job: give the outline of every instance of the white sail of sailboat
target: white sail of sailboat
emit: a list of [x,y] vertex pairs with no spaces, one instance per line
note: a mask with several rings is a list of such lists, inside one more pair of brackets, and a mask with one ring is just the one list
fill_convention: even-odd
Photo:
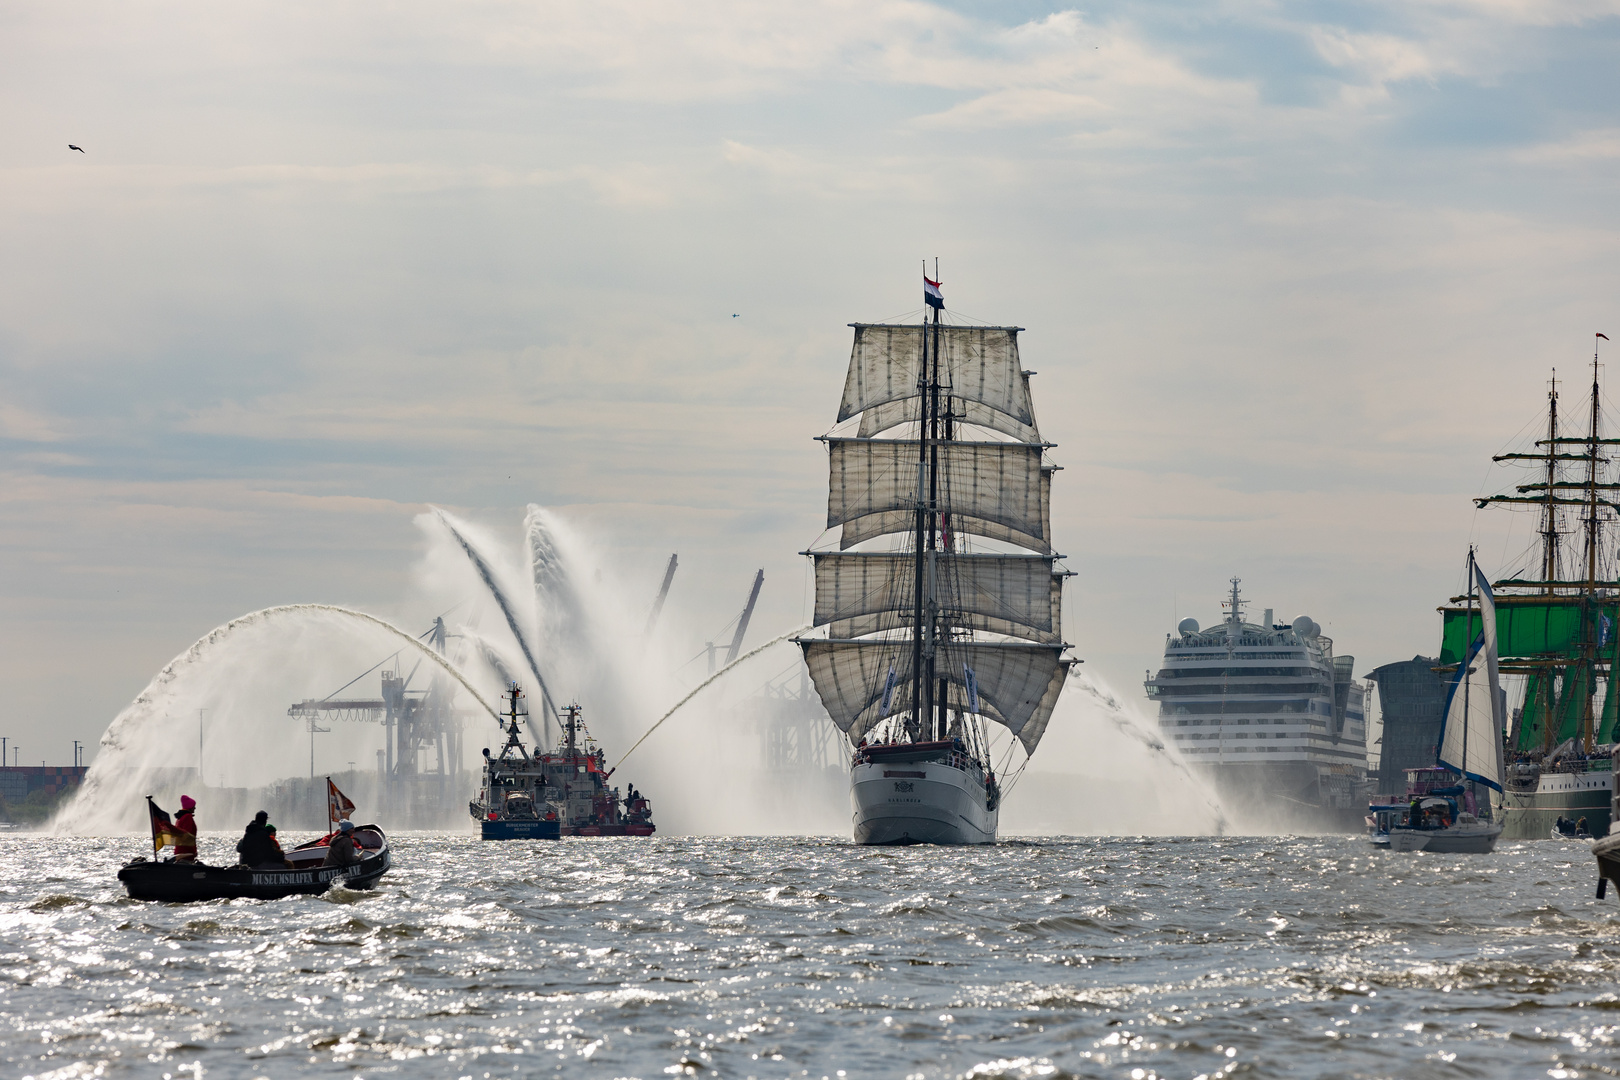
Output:
[[1062,571],[1050,540],[1050,489],[1053,472],[1035,419],[1027,372],[1020,367],[1016,327],[945,325],[938,283],[930,284],[931,324],[853,324],[854,342],[837,424],[859,418],[854,431],[824,436],[829,462],[828,529],[839,529],[838,550],[811,551],[816,581],[814,622],[826,635],[799,638],[818,696],[856,748],[852,779],[856,840],[869,843],[994,841],[999,798],[983,721],[1004,725],[1031,754],[1042,738],[1071,663],[1061,636]]
[[1468,560],[1468,647],[1451,680],[1443,713],[1437,763],[1460,774],[1464,783],[1413,800],[1404,823],[1389,830],[1389,844],[1392,851],[1428,851],[1438,853],[1489,853],[1503,830],[1501,823],[1476,816],[1480,813],[1489,814],[1489,802],[1470,810],[1465,805],[1467,783],[1480,783],[1498,792],[1502,791],[1503,699],[1500,686],[1495,601],[1490,585],[1470,549]]
[[1503,703],[1498,665],[1497,634],[1494,597],[1488,580],[1470,552],[1471,597],[1479,606],[1479,629],[1448,690],[1438,750],[1438,763],[1499,792],[1502,788]]

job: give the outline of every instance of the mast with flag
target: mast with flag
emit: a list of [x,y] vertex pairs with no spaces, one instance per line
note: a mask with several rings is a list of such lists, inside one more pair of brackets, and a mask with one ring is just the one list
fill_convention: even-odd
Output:
[[169,813],[158,806],[151,796],[147,796],[154,854],[160,853],[164,847],[172,847],[178,844],[181,834],[175,826]]
[[329,832],[335,832],[340,821],[350,818],[356,806],[335,784],[328,775],[327,779],[328,791],[328,804]]

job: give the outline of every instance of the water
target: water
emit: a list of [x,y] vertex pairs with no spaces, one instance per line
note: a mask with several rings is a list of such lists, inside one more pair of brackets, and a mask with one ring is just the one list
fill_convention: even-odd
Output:
[[[655,839],[486,844],[455,834],[398,835],[398,867],[373,894],[169,907],[128,901],[113,887],[113,871],[140,841],[0,837],[4,1071],[9,1076],[253,1077],[324,1076],[1120,1077],[1313,1076],[1425,1077],[1614,1075],[1620,1016],[1620,902],[1595,902],[1593,861],[1583,845],[1511,843],[1490,857],[1392,856],[1353,838],[1040,839],[981,849],[862,849],[836,839]],[[204,857],[222,855],[229,841],[205,836]]]

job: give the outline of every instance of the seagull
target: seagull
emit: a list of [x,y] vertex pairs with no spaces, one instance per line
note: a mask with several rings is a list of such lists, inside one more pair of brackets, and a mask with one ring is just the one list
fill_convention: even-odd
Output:
[[86,153],[83,149],[77,145],[69,144],[68,148],[71,150],[75,150],[81,153]]

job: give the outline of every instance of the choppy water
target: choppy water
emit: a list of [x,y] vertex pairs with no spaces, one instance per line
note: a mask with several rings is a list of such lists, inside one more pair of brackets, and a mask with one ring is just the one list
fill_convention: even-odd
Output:
[[8,1076],[588,1076],[857,1077],[1576,1076],[1620,1073],[1620,900],[1594,901],[1594,864],[1584,845],[1511,844],[1489,857],[1375,853],[1355,838],[1041,839],[982,849],[861,849],[835,839],[652,839],[490,844],[448,834],[396,836],[397,868],[373,894],[165,907],[123,899],[112,875],[142,841],[0,838],[1,1055]]

